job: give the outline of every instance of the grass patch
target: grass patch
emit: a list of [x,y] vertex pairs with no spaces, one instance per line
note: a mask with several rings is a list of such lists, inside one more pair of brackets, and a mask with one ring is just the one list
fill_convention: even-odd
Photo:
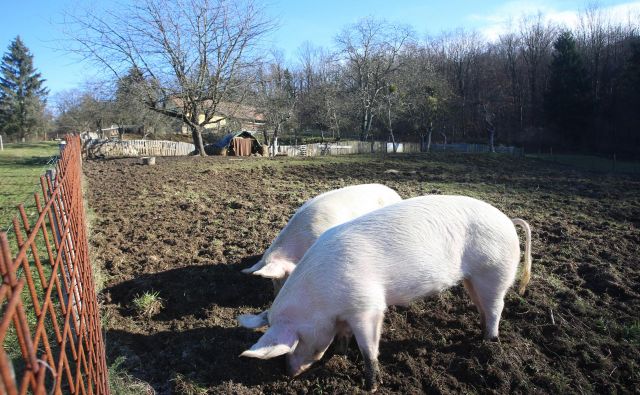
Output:
[[640,344],[640,320],[639,320],[627,325],[622,326],[622,334],[623,338],[632,343],[637,345]]
[[174,389],[177,394],[188,395],[205,395],[208,393],[208,389],[194,382],[188,378],[183,375],[178,373],[173,380],[175,388]]
[[148,291],[134,298],[133,303],[134,308],[139,315],[146,317],[150,317],[160,312],[160,311],[164,306],[162,298],[159,297],[159,292]]
[[36,212],[35,203],[32,197],[33,193],[40,190],[39,178],[47,168],[52,168],[51,159],[59,153],[57,142],[41,142],[28,144],[7,144],[0,153],[0,230],[4,231],[10,226],[12,218],[17,214],[16,206],[24,202],[27,213],[30,217]]
[[154,389],[148,384],[130,375],[122,366],[125,361],[125,357],[118,357],[114,363],[109,368],[109,386],[112,394],[123,395],[142,395],[146,394],[150,395],[155,394]]

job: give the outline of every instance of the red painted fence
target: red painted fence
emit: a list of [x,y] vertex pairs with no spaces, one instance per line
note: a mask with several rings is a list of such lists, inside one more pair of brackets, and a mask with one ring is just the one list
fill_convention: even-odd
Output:
[[0,334],[0,394],[109,394],[105,354],[98,307],[88,252],[87,233],[82,195],[81,146],[79,137],[69,137],[55,171],[41,178],[42,195],[36,193],[34,197],[38,215],[34,223],[30,224],[23,206],[18,206],[18,215],[13,221],[13,230],[7,233],[0,233],[0,271],[3,280],[0,290],[0,305],[1,309]]

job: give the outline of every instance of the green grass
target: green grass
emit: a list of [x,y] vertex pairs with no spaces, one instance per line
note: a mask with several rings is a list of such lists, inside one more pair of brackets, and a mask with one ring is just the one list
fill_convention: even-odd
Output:
[[616,160],[614,164],[613,157],[608,158],[599,156],[585,155],[561,155],[538,154],[534,155],[528,155],[526,156],[554,162],[585,170],[599,172],[614,172],[640,174],[640,162],[624,161]]
[[[12,254],[17,252],[16,240],[12,225],[12,219],[19,214],[16,206],[23,202],[30,224],[34,221],[36,210],[33,192],[41,192],[39,177],[52,165],[47,165],[53,156],[58,154],[58,142],[42,142],[25,144],[6,144],[0,154],[0,232],[9,230],[8,235]],[[8,331],[3,346],[13,362],[17,372],[21,372],[24,368],[18,343],[15,328],[11,325]],[[25,311],[28,324],[31,331],[35,328],[37,320],[31,296],[25,283],[22,293],[22,298],[25,303]],[[30,267],[29,273],[34,281],[36,294],[41,308],[44,291],[41,280],[37,272],[31,249],[27,253]],[[38,233],[35,242],[43,268],[45,282],[51,275],[51,271],[42,234]],[[52,327],[52,317],[47,313],[45,324],[50,344],[55,354],[57,350],[55,343],[49,334],[53,334]],[[57,313],[58,326],[62,324],[63,315],[57,300],[53,303]],[[26,274],[25,268],[21,267],[16,274],[18,278],[25,278]],[[38,356],[44,351],[42,342],[40,342]],[[52,228],[47,224],[48,230]],[[50,232],[49,237],[54,236]]]
[[133,305],[135,309],[141,316],[150,317],[158,313],[163,307],[163,300],[159,296],[159,292],[152,292],[148,291],[136,297],[133,301]]
[[109,372],[109,385],[111,393],[119,395],[137,395],[154,394],[155,392],[150,385],[132,376],[121,366],[125,361],[125,357],[120,357],[108,368]]
[[26,144],[6,144],[0,154],[0,230],[4,231],[9,227],[14,216],[18,214],[16,207],[21,203],[25,203],[25,208],[29,217],[36,213],[33,196],[33,192],[40,191],[39,177],[44,173],[46,169],[52,167],[47,165],[51,158],[59,153],[57,142],[42,142]]
[[174,382],[174,389],[175,393],[183,395],[205,395],[208,393],[208,389],[201,385],[197,383],[193,382],[187,377],[183,375],[178,373],[173,380]]
[[621,331],[624,339],[633,344],[640,344],[640,319],[633,322],[623,326]]

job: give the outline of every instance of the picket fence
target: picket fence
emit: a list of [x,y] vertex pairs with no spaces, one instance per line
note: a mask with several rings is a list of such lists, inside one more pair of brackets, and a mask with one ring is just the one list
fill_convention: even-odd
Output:
[[[195,146],[191,143],[151,140],[105,140],[93,139],[85,141],[83,151],[89,157],[117,158],[122,157],[158,156],[184,156],[192,154],[195,150]],[[381,153],[386,149],[386,153],[394,153],[393,143],[377,141],[373,142],[363,141],[347,140],[336,143],[319,143],[300,145],[278,145],[278,154],[289,156],[312,156],[358,154]],[[430,151],[435,152],[444,151],[453,152],[482,153],[491,151],[489,145],[483,144],[474,144],[460,143],[458,144],[431,144]],[[395,153],[416,153],[423,152],[420,143],[406,142],[398,142],[396,146]],[[523,149],[511,146],[495,146],[495,153],[515,155],[523,155]]]
[[[374,142],[352,141],[343,141],[339,143],[321,143],[302,145],[284,145],[278,146],[278,153],[283,155],[292,156],[309,156],[332,155],[357,154],[379,153],[383,152],[386,145],[386,153],[394,153],[393,144],[390,142],[382,142],[378,141]],[[430,149],[431,152],[443,152],[486,153],[491,152],[490,146],[485,144],[473,144],[462,143],[458,144],[431,144]],[[401,142],[396,144],[396,148],[395,153],[415,153],[424,152],[421,148],[420,143],[413,143]],[[523,149],[511,146],[495,146],[494,148],[496,153],[515,155],[524,155]]]
[[[392,143],[388,143],[377,141],[372,144],[371,142],[353,141],[344,141],[337,143],[320,143],[301,145],[282,145],[278,146],[278,153],[283,155],[292,156],[310,156],[333,155],[357,154],[378,153],[383,152],[385,145],[388,153],[394,152]],[[420,143],[396,143],[396,153],[411,153],[420,152]]]
[[169,141],[151,140],[103,140],[94,139],[84,142],[84,148],[85,154],[89,157],[102,157],[106,158],[127,157],[152,156],[184,156],[189,155],[195,151],[195,145],[189,143]]

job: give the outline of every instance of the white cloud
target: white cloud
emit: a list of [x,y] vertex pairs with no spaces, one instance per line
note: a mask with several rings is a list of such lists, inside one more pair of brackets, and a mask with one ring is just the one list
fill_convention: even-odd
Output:
[[[523,16],[530,16],[540,13],[544,21],[569,28],[578,27],[581,13],[584,9],[586,2],[577,9],[559,9],[549,0],[534,1],[522,0],[510,1],[499,6],[489,13],[485,14],[474,14],[467,17],[469,21],[476,25],[478,30],[488,39],[492,41],[497,40],[500,35],[516,28]],[[634,1],[611,6],[601,6],[602,13],[607,16],[610,22],[626,24],[631,21],[637,24],[640,16],[640,1]]]

